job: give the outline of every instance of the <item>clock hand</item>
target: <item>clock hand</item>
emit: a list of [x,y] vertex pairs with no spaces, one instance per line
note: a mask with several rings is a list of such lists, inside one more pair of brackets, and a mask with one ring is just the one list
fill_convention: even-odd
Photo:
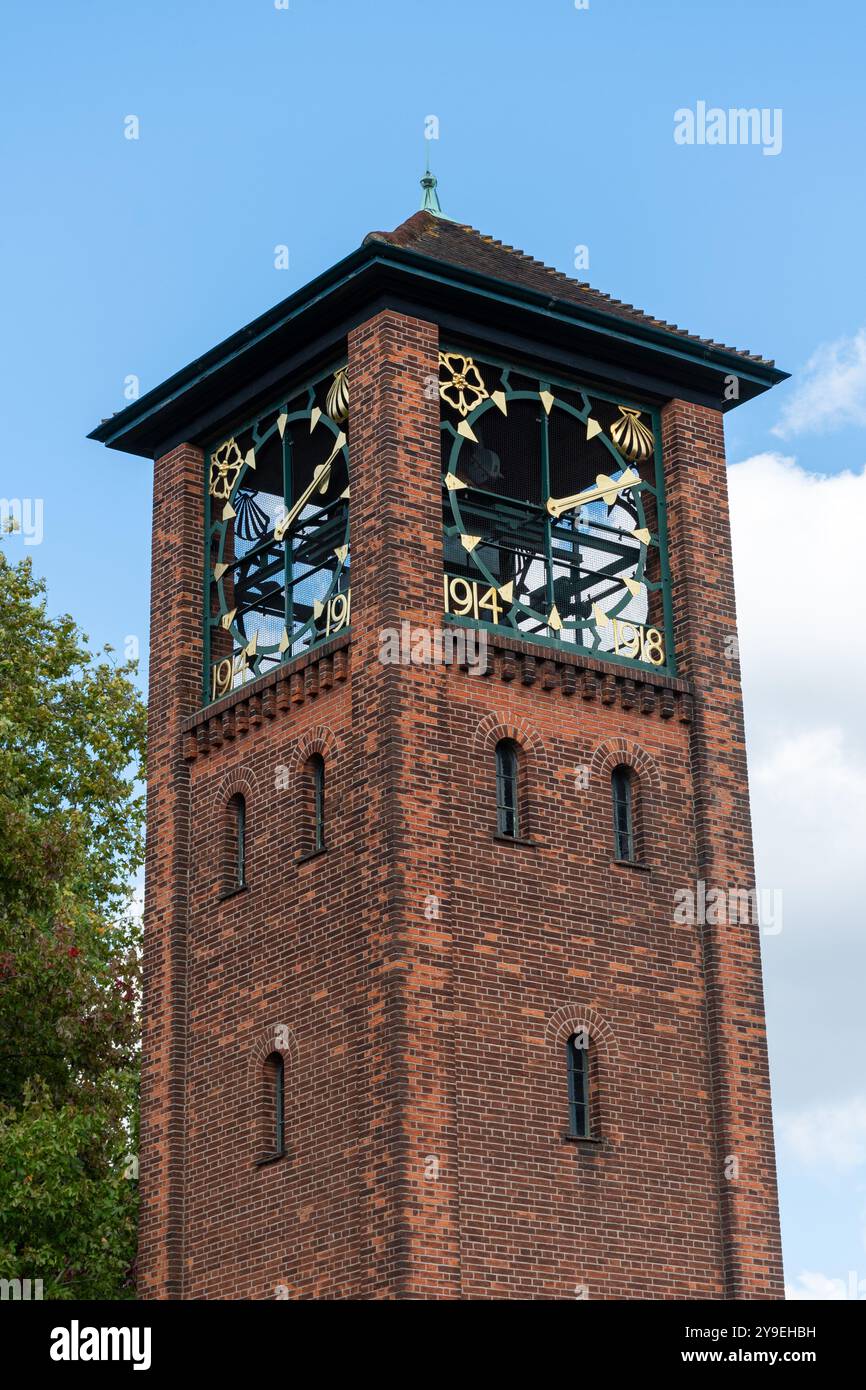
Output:
[[332,453],[326,461],[315,469],[310,483],[284,518],[274,528],[274,541],[281,542],[318,487],[324,490],[328,483],[333,462],[345,444],[346,436],[342,431],[337,437]]
[[551,516],[558,518],[565,512],[582,506],[592,501],[604,500],[609,507],[617,500],[621,492],[641,482],[639,474],[627,468],[619,480],[615,480],[604,474],[597,475],[595,487],[587,489],[577,494],[563,498],[548,498],[547,509]]

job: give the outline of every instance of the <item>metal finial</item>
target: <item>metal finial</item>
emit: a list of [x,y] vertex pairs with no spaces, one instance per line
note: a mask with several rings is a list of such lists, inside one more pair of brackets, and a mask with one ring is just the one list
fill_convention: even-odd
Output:
[[437,190],[437,178],[429,171],[429,163],[426,171],[420,182],[423,193],[420,209],[437,216],[443,216]]

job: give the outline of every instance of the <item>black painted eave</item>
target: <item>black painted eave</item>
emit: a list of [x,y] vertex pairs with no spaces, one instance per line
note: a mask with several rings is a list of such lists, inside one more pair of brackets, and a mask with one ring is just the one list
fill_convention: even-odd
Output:
[[[613,385],[658,403],[675,396],[726,410],[761,393],[789,376],[769,363],[695,341],[683,335],[582,306],[382,242],[371,241],[93,430],[89,437],[118,450],[153,458],[182,442],[205,443],[233,420],[277,399],[289,378],[313,371],[342,352],[346,332],[384,307],[436,321],[443,335],[548,363],[552,370],[576,375],[586,382]],[[739,400],[725,400],[724,379],[733,375],[739,380]]]

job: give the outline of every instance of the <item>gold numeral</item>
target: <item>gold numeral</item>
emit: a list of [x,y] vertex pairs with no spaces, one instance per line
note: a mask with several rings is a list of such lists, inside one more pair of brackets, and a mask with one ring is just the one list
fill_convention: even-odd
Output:
[[324,615],[325,624],[324,633],[326,637],[348,626],[350,622],[351,594],[351,588],[344,593],[334,594],[325,606]]
[[476,583],[461,577],[447,579],[446,600],[446,611],[453,613],[457,616],[472,616],[478,619],[478,596]]
[[246,671],[246,656],[244,651],[235,657],[226,657],[215,663],[212,669],[212,688],[211,699],[215,700],[228,693],[233,689],[235,676]]
[[493,623],[498,624],[502,607],[497,591],[494,587],[490,587],[478,600],[478,605],[479,609],[486,608],[493,614],[492,619]]
[[489,621],[498,626],[503,610],[503,605],[496,588],[492,586],[482,591],[478,582],[460,576],[452,577],[445,574],[444,581],[445,612],[460,616]]
[[658,629],[650,628],[644,630],[642,652],[642,659],[650,664],[659,665],[663,664],[665,659],[664,649],[662,636]]
[[665,660],[664,644],[661,632],[653,627],[647,628],[642,625],[614,618],[610,620],[613,631],[615,653],[633,659],[638,657],[645,663],[656,665],[663,665]]

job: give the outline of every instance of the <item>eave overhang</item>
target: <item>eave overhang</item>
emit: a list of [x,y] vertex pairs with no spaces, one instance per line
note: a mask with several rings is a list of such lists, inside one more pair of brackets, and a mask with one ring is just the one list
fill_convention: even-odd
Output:
[[[517,357],[547,361],[552,369],[601,385],[613,385],[657,403],[676,397],[727,410],[785,380],[789,374],[761,360],[706,345],[680,334],[606,313],[374,239],[94,429],[88,437],[125,452],[155,458],[181,442],[206,443],[236,419],[275,398],[292,375],[314,369],[339,353],[347,330],[387,307],[436,322],[444,335],[510,351]],[[732,376],[738,379],[738,399],[726,398],[725,386]]]

